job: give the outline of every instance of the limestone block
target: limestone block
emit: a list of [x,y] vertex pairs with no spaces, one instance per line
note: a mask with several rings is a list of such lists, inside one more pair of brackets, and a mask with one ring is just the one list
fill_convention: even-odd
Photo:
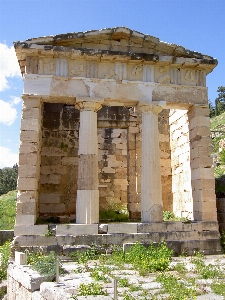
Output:
[[25,178],[19,177],[17,182],[17,186],[18,190],[29,191],[36,190],[38,185],[38,183],[36,178]]
[[211,146],[212,142],[212,141],[211,137],[202,137],[201,139],[194,141],[196,140],[191,141],[191,148],[201,147],[205,148],[209,146]]
[[76,212],[76,223],[79,224],[89,224],[98,223],[99,221],[99,191],[97,190],[77,190]]
[[15,264],[22,265],[26,265],[27,263],[27,255],[25,253],[21,252],[15,251]]
[[201,126],[205,126],[209,128],[210,128],[210,119],[209,117],[201,116],[195,116],[194,118],[190,120],[189,127],[190,131],[191,130],[196,127]]
[[78,165],[78,157],[63,157],[62,160],[62,164],[66,166],[69,165]]
[[122,149],[122,155],[127,155],[127,150]]
[[87,235],[98,234],[98,224],[64,224],[62,225],[57,225],[56,228],[56,234],[57,236],[64,235]]
[[17,212],[17,214],[24,215],[29,215],[36,214],[36,210],[37,206],[36,202],[30,202],[32,203],[27,202],[23,203],[24,202],[17,202],[16,208]]
[[137,223],[109,223],[108,226],[108,234],[119,233],[137,233]]
[[24,142],[20,144],[19,151],[21,153],[31,153],[35,152],[35,154],[38,150],[38,145],[35,143],[28,142]]
[[53,194],[45,193],[40,193],[39,198],[39,202],[40,204],[44,203],[47,204],[47,203],[51,204],[56,203],[60,203],[60,194],[58,193],[51,193]]
[[67,156],[67,154],[65,150],[57,147],[42,147],[41,154],[43,156]]
[[[48,166],[49,165],[45,166],[41,166],[41,168],[40,173],[43,174],[47,175],[50,174],[56,174],[65,175],[67,173],[67,169],[66,166],[58,165]],[[64,158],[65,159],[64,157],[62,160],[62,162]],[[68,157],[65,158],[68,159]]]
[[56,174],[44,175],[42,174],[40,177],[40,184],[59,184],[60,182],[60,175]]
[[15,236],[28,235],[45,235],[48,229],[48,225],[31,225],[27,226],[23,225],[16,225],[14,228],[14,234]]
[[38,164],[39,158],[37,155],[38,154],[30,153],[20,153],[19,156],[19,165],[31,165],[36,166]]
[[214,172],[213,168],[200,168],[192,170],[192,173],[191,180],[204,179],[214,179]]
[[116,172],[115,169],[114,169],[110,167],[104,167],[102,170],[103,173],[115,173]]
[[51,203],[40,203],[39,208],[39,212],[42,213],[52,213],[57,214],[55,213],[61,214],[65,213],[65,204],[63,203],[56,203],[58,204],[54,203],[53,204]]
[[28,165],[19,165],[18,170],[18,177],[36,177],[37,175],[37,168],[36,166]]
[[210,136],[210,127],[204,126],[197,126],[199,127],[194,127],[191,131],[190,129],[190,133],[189,135],[191,140],[197,137],[201,137]]
[[127,150],[127,144],[116,144],[116,149],[118,149]]
[[22,130],[20,134],[20,140],[23,142],[27,141],[28,142],[38,143],[39,141],[39,132],[35,131],[28,130],[26,131]]
[[22,203],[31,202],[29,203],[36,202],[36,200],[35,200],[37,196],[35,192],[36,191],[27,191],[23,192],[19,191],[17,194],[17,201]]
[[40,124],[38,119],[29,118],[27,119],[22,119],[21,122],[21,130],[27,131],[25,130],[34,131],[39,131],[40,127]]
[[192,169],[196,169],[200,167],[207,168],[212,168],[213,166],[213,158],[211,157],[200,157],[198,158],[192,159],[190,163]]
[[35,215],[16,215],[16,219],[15,224],[18,225],[26,225],[26,226],[30,225],[34,225],[34,224],[36,220]]
[[55,236],[44,236],[28,235],[24,235],[22,236],[16,236],[14,239],[14,244],[15,244],[22,247],[23,246],[29,247],[30,246],[55,246],[57,245],[57,241]]
[[38,108],[23,108],[22,114],[22,118],[25,119],[31,118],[34,119],[39,119],[40,109]]
[[32,95],[31,97],[27,97],[26,100],[23,96],[23,108],[27,108],[25,109],[32,108],[40,108],[40,99],[35,99],[34,97],[32,100]]

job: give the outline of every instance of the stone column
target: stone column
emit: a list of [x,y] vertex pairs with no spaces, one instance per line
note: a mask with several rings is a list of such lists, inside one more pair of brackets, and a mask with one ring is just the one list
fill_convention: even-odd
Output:
[[16,221],[15,222],[16,226],[25,225],[34,225],[38,214],[38,189],[40,173],[40,164],[41,142],[41,120],[42,116],[41,111],[41,99],[39,96],[31,95],[22,95],[23,101],[22,118],[21,123],[19,156],[18,175],[17,187],[18,191],[17,198]]
[[76,224],[91,224],[99,222],[99,201],[98,178],[98,152],[97,129],[97,112],[101,107],[101,103],[92,101],[90,97],[89,101],[85,101],[77,99],[77,106],[80,110],[80,126],[79,130],[78,171],[78,185],[76,205]]
[[142,204],[141,218],[142,222],[163,222],[163,214],[162,191],[161,180],[160,157],[159,143],[158,122],[158,114],[162,109],[161,107],[153,104],[145,105],[147,104],[142,105],[140,102],[139,109],[142,113],[142,170],[141,177],[142,175],[141,184],[141,206]]

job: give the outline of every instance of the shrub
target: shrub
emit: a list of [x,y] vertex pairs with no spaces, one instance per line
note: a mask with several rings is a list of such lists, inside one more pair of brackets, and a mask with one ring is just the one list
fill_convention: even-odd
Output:
[[7,273],[8,261],[10,254],[11,245],[10,241],[8,241],[2,246],[0,246],[0,280],[5,280],[7,277]]

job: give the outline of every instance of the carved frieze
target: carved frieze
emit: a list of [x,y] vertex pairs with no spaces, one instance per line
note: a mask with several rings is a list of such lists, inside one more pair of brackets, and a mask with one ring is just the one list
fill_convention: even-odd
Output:
[[185,80],[191,82],[195,82],[195,72],[194,71],[190,71],[190,70],[186,72],[185,76]]
[[86,75],[85,65],[85,61],[77,61],[71,60],[69,63],[69,76],[76,77],[85,77]]
[[32,56],[26,58],[26,73],[29,74],[52,75],[61,76],[94,78],[105,79],[109,79],[118,81],[125,80],[132,81],[155,82],[162,84],[189,85],[190,86],[206,86],[206,70],[182,67],[175,65],[149,64],[145,62],[137,63],[136,64],[132,61],[124,62],[112,61],[98,61],[86,60],[81,58],[77,59],[69,59],[65,57],[61,58],[56,58]]
[[52,58],[40,58],[39,60],[38,69],[38,73],[42,75],[42,74],[49,75],[53,75],[55,70],[55,66],[54,59]]

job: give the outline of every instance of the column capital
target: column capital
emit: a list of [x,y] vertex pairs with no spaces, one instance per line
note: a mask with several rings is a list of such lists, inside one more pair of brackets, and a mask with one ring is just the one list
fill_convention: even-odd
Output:
[[158,102],[140,101],[136,107],[138,112],[142,113],[146,113],[151,112],[157,115],[162,111],[164,105],[166,104],[162,101]]
[[103,98],[99,98],[81,97],[76,97],[76,105],[75,103],[76,108],[80,110],[81,111],[92,111],[97,112],[102,106],[102,102],[103,104],[104,100]]

